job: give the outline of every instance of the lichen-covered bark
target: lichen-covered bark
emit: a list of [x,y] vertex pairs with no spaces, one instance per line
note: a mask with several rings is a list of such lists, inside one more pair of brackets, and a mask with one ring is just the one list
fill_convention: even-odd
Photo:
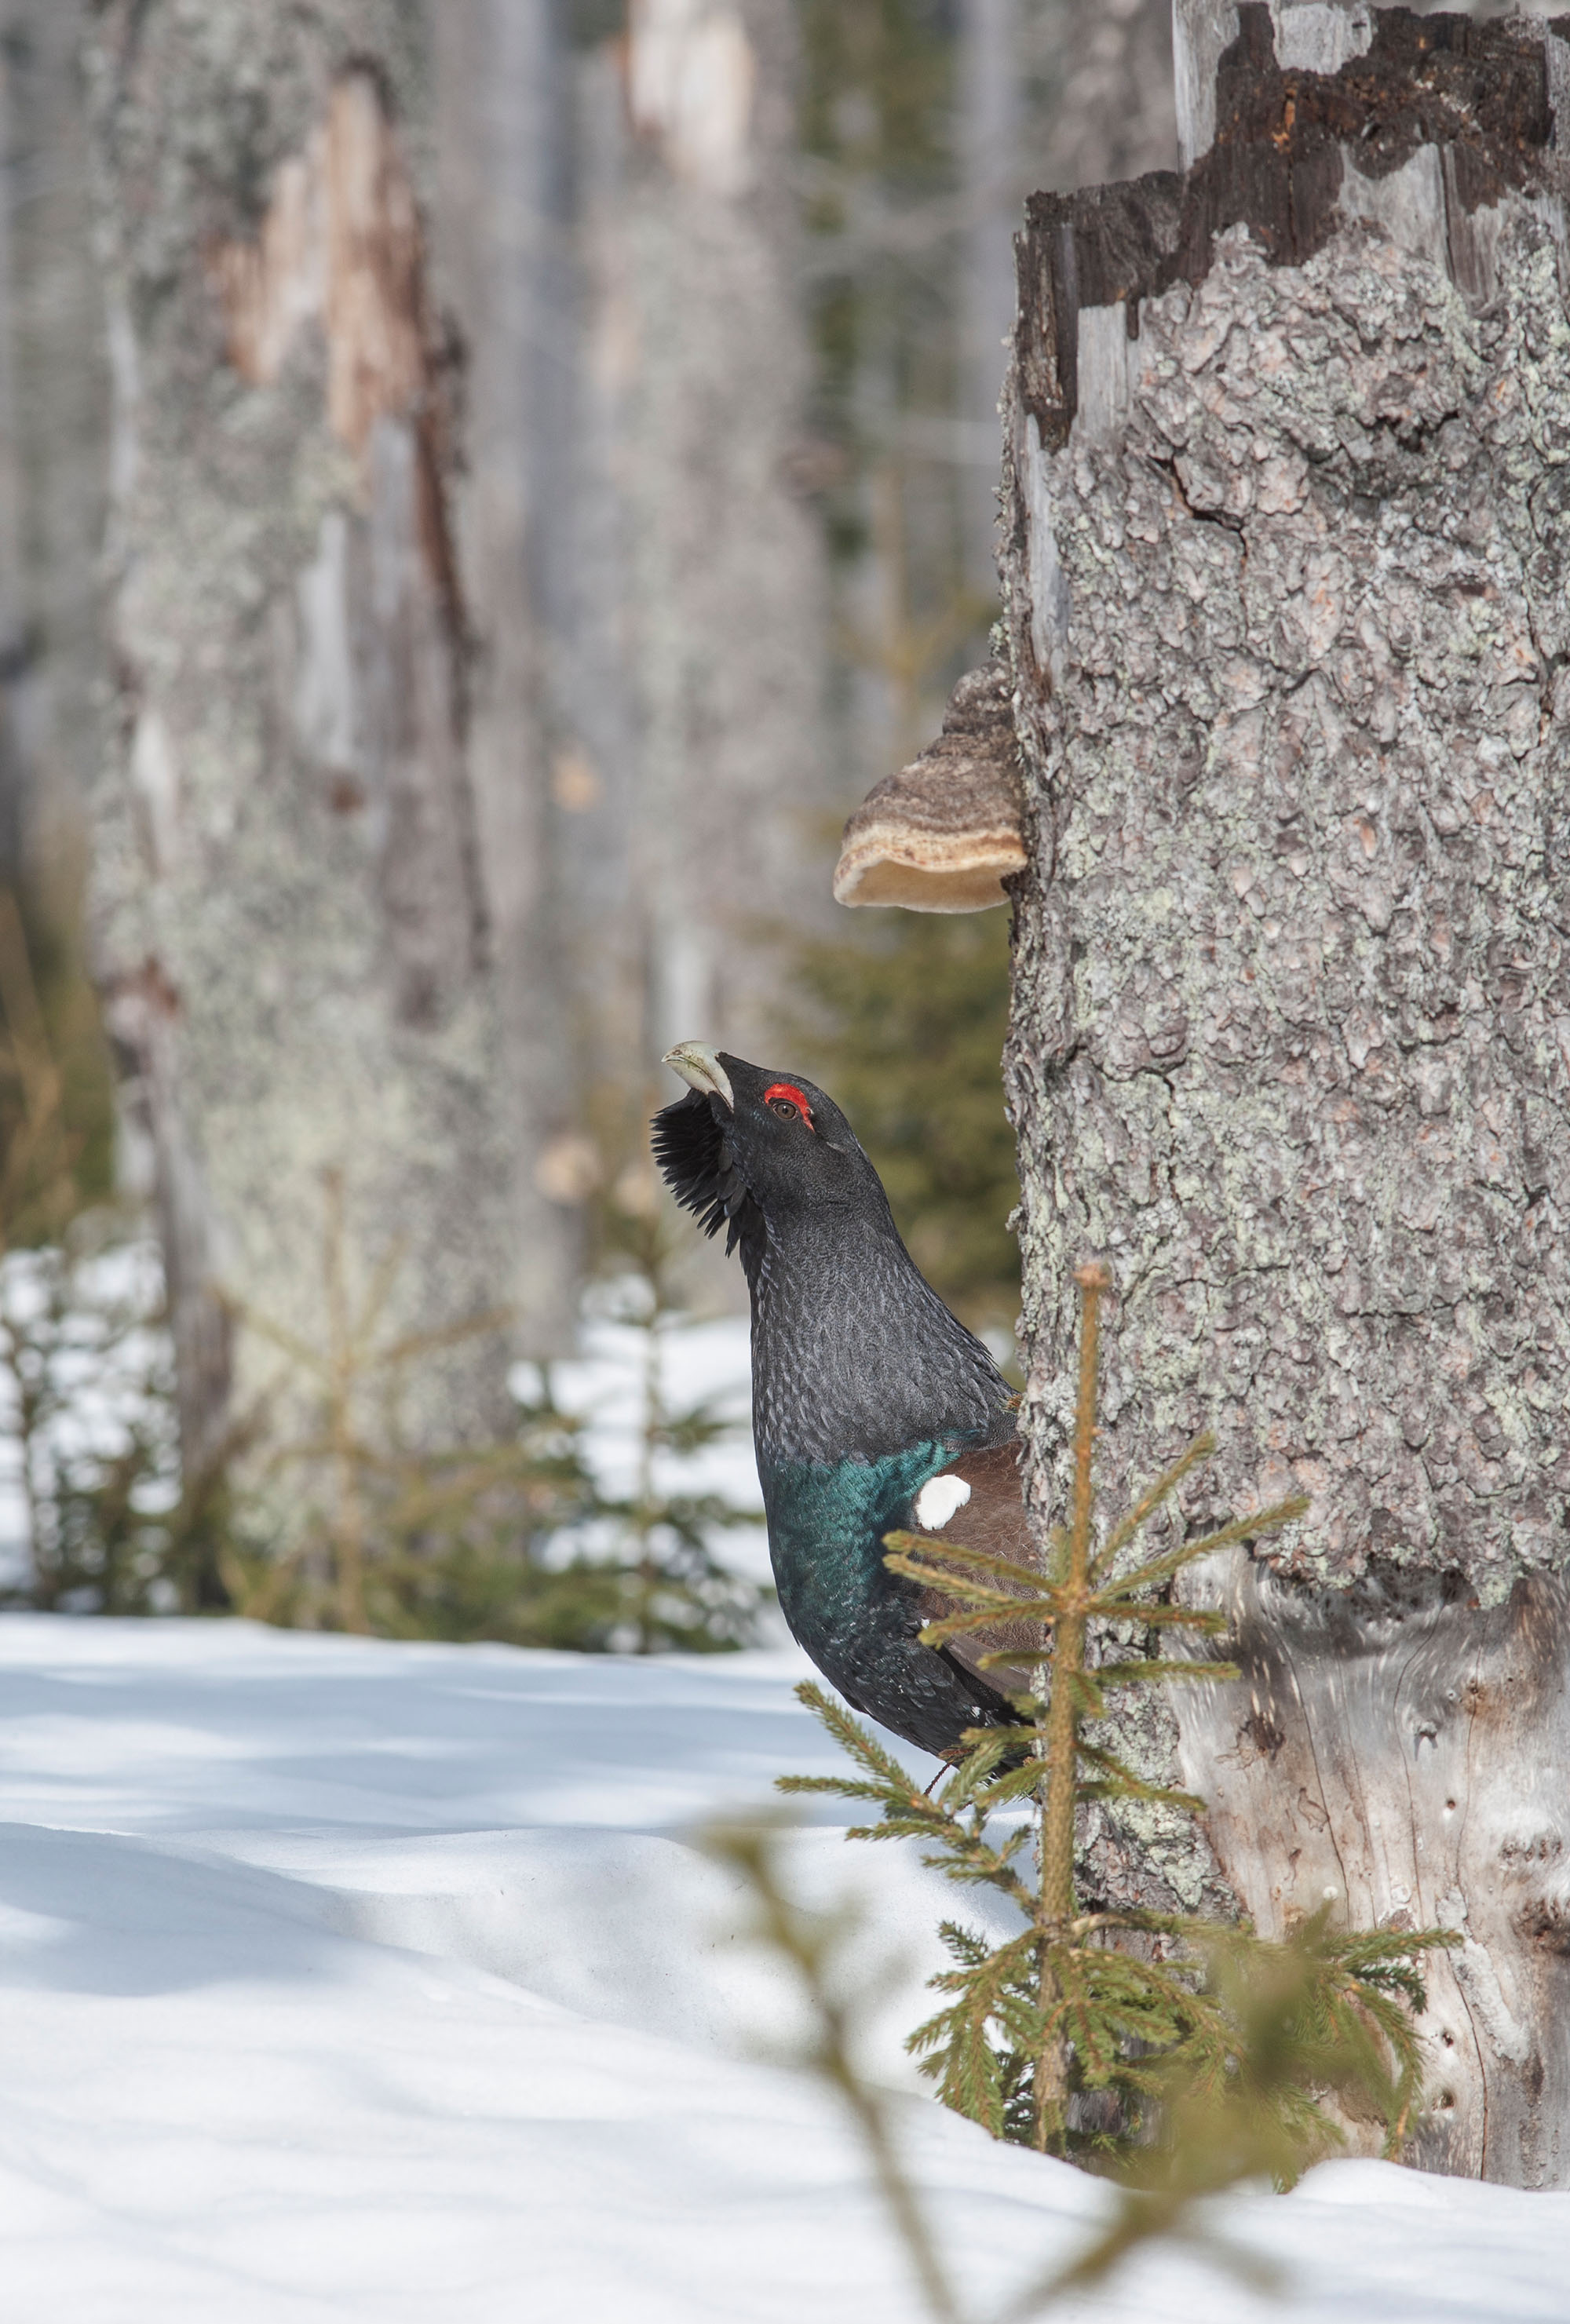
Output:
[[[1390,14],[1369,58],[1333,78],[1278,69],[1265,10],[1248,7],[1224,71],[1218,148],[1190,174],[1030,208],[1011,399],[1007,585],[1034,850],[1020,903],[1009,1080],[1020,1143],[1030,1424],[1043,1496],[1069,1397],[1072,1265],[1091,1251],[1112,1260],[1122,1296],[1110,1340],[1103,1473],[1138,1482],[1207,1425],[1220,1451],[1183,1518],[1306,1490],[1312,1512],[1277,1552],[1226,1576],[1247,1681],[1149,1718],[1138,1743],[1212,1798],[1213,1860],[1158,1812],[1091,1834],[1091,1861],[1110,1886],[1197,1899],[1221,1869],[1261,1923],[1279,1926],[1329,1900],[1358,1920],[1447,1921],[1467,1938],[1457,1969],[1435,1971],[1433,2162],[1534,2184],[1570,2175],[1561,1762],[1570,1368],[1570,1049],[1564,844],[1570,707],[1570,355],[1549,83],[1556,42],[1538,28],[1431,33],[1437,60]],[[1520,1772],[1488,1791],[1503,1754]]]
[[[450,517],[452,350],[429,290],[424,210],[430,101],[421,12],[411,0],[333,0],[307,11],[114,0],[97,10],[88,56],[115,391],[114,612],[119,742],[97,807],[97,927],[114,1029],[134,1062],[157,1149],[188,1455],[208,1458],[239,1415],[259,1419],[263,1448],[299,1431],[298,1380],[256,1403],[285,1365],[245,1318],[261,1315],[319,1345],[324,1333],[325,1174],[343,1174],[347,1275],[358,1298],[383,1261],[392,1283],[383,1331],[439,1329],[508,1298],[518,1283],[517,1118],[466,746],[464,591]],[[504,1424],[506,1334],[494,1332],[410,1367],[409,1426],[426,1440],[485,1434]]]
[[[1122,1347],[1150,1443],[1206,1419],[1223,1434],[1222,1490],[1309,1490],[1315,1509],[1287,1556],[1302,1573],[1358,1575],[1373,1557],[1454,1566],[1492,1602],[1522,1568],[1561,1562],[1570,1450],[1562,1425],[1570,1354],[1563,1221],[1570,1193],[1563,1030],[1570,1022],[1556,828],[1565,811],[1565,540],[1556,440],[1570,421],[1570,354],[1551,236],[1525,213],[1510,230],[1495,311],[1477,320],[1442,273],[1374,229],[1353,229],[1301,270],[1272,270],[1238,230],[1204,282],[1144,305],[1127,421],[1030,466],[1028,487],[1046,493],[1070,604],[1071,681],[1058,699],[1041,840],[1053,866],[1041,930],[1026,955],[1036,1057],[1069,1092],[1076,1134],[1026,1213],[1031,1275],[1055,1277],[1081,1242],[1113,1254],[1124,1277]],[[1048,1086],[1019,1056],[1015,1088],[1034,1111]]]

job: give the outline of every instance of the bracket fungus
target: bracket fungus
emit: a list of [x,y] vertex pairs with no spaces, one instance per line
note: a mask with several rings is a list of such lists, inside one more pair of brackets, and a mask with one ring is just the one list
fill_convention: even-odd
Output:
[[1012,713],[1012,682],[1007,665],[995,661],[964,675],[953,690],[939,736],[909,766],[877,784],[846,824],[834,881],[835,899],[845,906],[892,906],[929,912],[956,913],[985,909],[1008,901],[1002,881],[1024,869],[1023,807]]

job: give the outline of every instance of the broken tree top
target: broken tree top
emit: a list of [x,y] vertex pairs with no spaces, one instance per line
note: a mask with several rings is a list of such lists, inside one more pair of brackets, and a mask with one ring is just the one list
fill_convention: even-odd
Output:
[[[1034,420],[1044,451],[1063,447],[1087,392],[1093,429],[1120,401],[1121,359],[1111,340],[1137,341],[1141,304],[1178,282],[1203,283],[1222,235],[1242,226],[1270,264],[1304,264],[1351,218],[1382,226],[1396,243],[1436,260],[1473,306],[1492,297],[1503,195],[1536,201],[1562,244],[1564,161],[1555,140],[1556,112],[1570,102],[1570,18],[1480,24],[1464,16],[1279,0],[1277,6],[1179,0],[1177,31],[1180,129],[1191,167],[1116,185],[1031,198],[1019,244],[1020,292],[1014,374],[1019,417]],[[834,889],[841,903],[959,912],[1000,904],[1025,857],[1005,675],[994,668],[961,679],[939,738],[910,765],[880,783],[848,823]],[[1036,607],[1039,637],[1066,618],[1043,599]]]
[[[1509,190],[1558,196],[1564,162],[1555,144],[1556,107],[1570,97],[1570,17],[1481,23],[1459,15],[1313,5],[1179,8],[1179,42],[1186,16],[1235,18],[1236,34],[1220,52],[1212,86],[1213,110],[1196,102],[1189,136],[1207,147],[1187,171],[1069,194],[1038,194],[1027,204],[1027,232],[1020,240],[1021,337],[1019,351],[1024,408],[1038,422],[1045,446],[1064,443],[1076,410],[1078,318],[1082,310],[1122,304],[1131,338],[1138,330],[1138,304],[1181,280],[1196,286],[1208,274],[1217,237],[1244,225],[1273,263],[1303,263],[1349,217],[1389,217],[1393,209],[1429,208],[1445,238],[1443,256],[1459,288],[1486,297],[1490,285],[1486,212]],[[1203,36],[1185,63],[1193,80],[1204,71]],[[1425,203],[1426,184],[1438,171],[1437,200]],[[1315,60],[1344,58],[1336,69],[1315,69]]]

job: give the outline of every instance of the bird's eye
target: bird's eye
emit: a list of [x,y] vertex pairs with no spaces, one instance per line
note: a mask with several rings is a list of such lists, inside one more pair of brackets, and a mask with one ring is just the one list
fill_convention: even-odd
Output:
[[771,1085],[764,1094],[764,1104],[780,1120],[799,1120],[809,1129],[813,1128],[811,1110],[803,1093],[793,1085],[780,1083]]

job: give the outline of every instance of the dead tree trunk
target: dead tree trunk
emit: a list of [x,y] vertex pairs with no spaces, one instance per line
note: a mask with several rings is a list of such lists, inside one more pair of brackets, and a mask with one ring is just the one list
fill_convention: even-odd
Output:
[[[97,810],[97,926],[115,1029],[136,1060],[156,1148],[188,1457],[206,1461],[279,1366],[277,1351],[239,1320],[262,1317],[319,1348],[328,1329],[323,1258],[327,1186],[342,1176],[345,1275],[356,1309],[380,1268],[392,1287],[377,1340],[446,1328],[508,1299],[522,1282],[518,1110],[500,977],[520,975],[519,884],[494,858],[507,801],[474,795],[465,724],[466,609],[450,507],[454,344],[432,309],[423,210],[433,100],[420,13],[399,0],[330,0],[308,11],[257,10],[240,0],[110,0],[96,11],[88,54],[115,401],[112,545],[119,742]],[[406,1423],[416,1443],[486,1435],[505,1425],[507,1333],[493,1330],[410,1366]],[[288,1385],[263,1409],[264,1444],[300,1422]],[[549,1231],[535,1224],[531,1300],[549,1269]]]
[[1205,1425],[1218,1432],[1214,1505],[1306,1489],[1314,1508],[1288,1546],[1213,1578],[1233,1614],[1240,1683],[1178,1697],[1142,1745],[1209,1798],[1212,1858],[1156,1818],[1098,1828],[1089,1858],[1110,1887],[1194,1903],[1220,1880],[1269,1932],[1330,1902],[1354,1924],[1447,1924],[1464,1942],[1431,1969],[1429,2112],[1407,2152],[1427,2166],[1531,2186],[1570,2183],[1570,1614],[1565,1582],[1570,1370],[1570,1001],[1565,849],[1570,704],[1570,371],[1564,199],[1570,47],[1544,23],[1179,0],[1178,88],[1188,171],[1031,203],[1020,241],[1004,567],[1033,862],[1019,890],[1016,1003],[1008,1067],[1020,1147],[1032,1443],[1044,1482],[1069,1394],[1070,1266],[1090,1250],[1113,1260],[1122,1293],[1110,1379],[1105,1476],[1142,1480]]

